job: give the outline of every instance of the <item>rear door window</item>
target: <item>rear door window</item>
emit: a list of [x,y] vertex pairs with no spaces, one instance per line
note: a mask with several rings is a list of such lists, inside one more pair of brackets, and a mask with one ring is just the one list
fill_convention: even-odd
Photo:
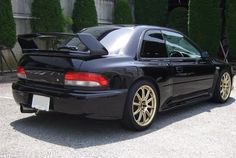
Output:
[[164,39],[163,38],[162,33],[158,30],[150,30],[145,33],[142,43],[142,47],[141,49],[140,56],[143,58],[164,58],[168,56],[167,53],[167,52]]

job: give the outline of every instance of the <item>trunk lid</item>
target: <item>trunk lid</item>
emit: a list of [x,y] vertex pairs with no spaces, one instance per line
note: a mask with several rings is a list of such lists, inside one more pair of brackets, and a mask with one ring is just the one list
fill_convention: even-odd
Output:
[[[103,46],[103,45],[92,36],[88,34],[59,34],[55,34],[52,33],[48,34],[36,34],[22,35],[17,38],[20,44],[22,49],[23,55],[18,65],[24,67],[26,76],[26,80],[38,82],[42,82],[52,84],[60,85],[64,85],[64,73],[68,71],[80,71],[80,67],[83,62],[88,60],[92,60],[100,58],[104,55],[108,54],[107,50]],[[54,46],[58,36],[69,36],[69,37]],[[43,40],[50,38],[50,40],[45,43],[41,41],[37,41],[38,38],[43,38]],[[75,42],[75,41],[78,42],[74,45],[70,44]]]
[[64,83],[64,72],[74,70],[74,71],[78,71],[80,70],[80,66],[84,60],[83,58],[76,57],[68,57],[68,55],[63,56],[62,54],[58,55],[50,53],[42,53],[38,52],[40,53],[28,54],[24,55],[21,60],[19,64],[19,65],[24,67],[25,68],[26,78],[28,80],[40,82],[44,82],[52,84],[56,84],[63,85]]

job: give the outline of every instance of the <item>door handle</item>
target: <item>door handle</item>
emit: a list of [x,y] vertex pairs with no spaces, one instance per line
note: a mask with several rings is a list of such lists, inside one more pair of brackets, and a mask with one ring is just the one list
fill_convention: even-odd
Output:
[[205,61],[201,60],[203,61],[199,61],[196,63],[201,64],[207,64],[207,61]]
[[183,71],[183,67],[181,66],[177,66],[176,69],[177,74],[178,73],[182,73]]

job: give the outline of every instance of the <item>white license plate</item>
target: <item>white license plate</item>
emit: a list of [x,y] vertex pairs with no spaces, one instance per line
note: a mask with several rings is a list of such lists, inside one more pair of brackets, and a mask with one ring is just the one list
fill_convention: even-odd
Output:
[[51,98],[37,95],[33,95],[32,104],[32,108],[33,108],[44,111],[49,111],[50,99]]

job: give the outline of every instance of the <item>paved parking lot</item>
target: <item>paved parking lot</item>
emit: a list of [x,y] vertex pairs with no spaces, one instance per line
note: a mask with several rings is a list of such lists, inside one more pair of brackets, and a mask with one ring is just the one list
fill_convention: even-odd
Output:
[[14,101],[11,94],[11,84],[0,84],[0,158],[46,158],[50,157],[65,158],[101,158],[105,157],[110,158],[140,158],[160,158],[172,157],[180,158],[184,157],[188,158],[191,157],[201,158],[199,157],[216,158],[236,158],[236,102],[234,98],[236,98],[236,90],[233,91],[230,99],[226,104],[220,105],[207,102],[192,106],[160,114],[154,124],[149,130],[142,132],[134,132],[123,129],[118,121],[99,121],[81,118],[77,116],[64,115],[60,114],[54,114],[37,117],[32,114],[21,114],[18,107]]

